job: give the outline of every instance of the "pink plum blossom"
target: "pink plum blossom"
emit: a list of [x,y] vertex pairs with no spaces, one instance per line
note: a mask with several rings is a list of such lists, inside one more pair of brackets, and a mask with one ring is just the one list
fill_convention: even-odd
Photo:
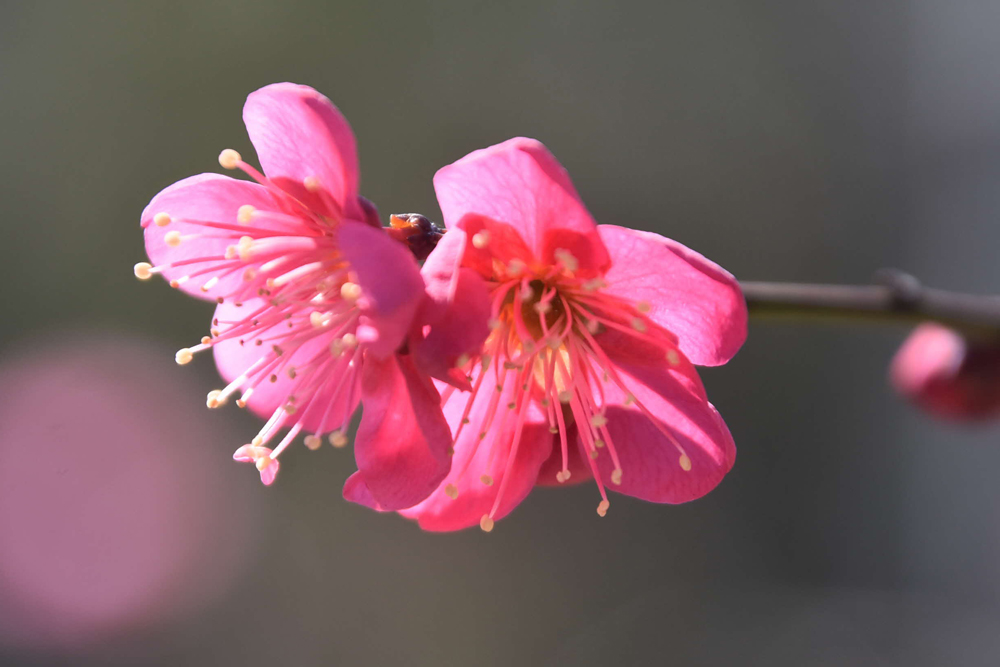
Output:
[[890,380],[898,392],[920,407],[940,417],[958,420],[986,419],[1000,415],[1000,346],[996,342],[968,340],[958,332],[937,323],[925,323],[916,328],[897,352],[890,367]]
[[[603,517],[609,506],[607,489],[653,502],[678,503],[696,499],[714,488],[734,464],[735,447],[727,427],[711,403],[692,364],[720,365],[736,354],[746,337],[747,307],[735,278],[723,269],[677,242],[650,233],[594,223],[562,167],[540,142],[519,137],[469,155],[435,174],[434,184],[448,230],[421,270],[434,305],[427,336],[410,345],[417,365],[453,386],[442,385],[443,410],[452,430],[454,459],[448,476],[427,499],[401,512],[429,531],[449,531],[478,524],[487,532],[526,497],[534,486],[594,480],[601,498],[596,511]],[[385,510],[368,495],[349,485],[347,498]],[[433,322],[449,322],[467,318],[469,325],[437,332]],[[444,368],[443,348],[451,351],[450,368]],[[474,326],[485,318],[489,327]]]
[[[272,483],[279,469],[278,456],[303,432],[307,448],[318,449],[325,434],[337,448],[346,444],[345,428],[361,399],[381,406],[391,397],[402,414],[418,414],[404,443],[378,427],[379,410],[365,411],[356,445],[360,473],[381,503],[389,508],[406,507],[427,496],[448,471],[450,438],[439,407],[440,397],[428,377],[414,371],[410,360],[396,357],[426,296],[418,265],[406,246],[390,238],[379,225],[376,209],[358,194],[359,174],[354,136],[346,120],[329,100],[305,85],[271,84],[249,95],[242,115],[263,169],[261,173],[228,148],[218,158],[224,168],[242,170],[252,181],[205,173],[178,181],[155,196],[140,216],[150,262],[135,265],[139,279],[161,274],[175,288],[217,303],[210,336],[176,354],[177,363],[187,364],[197,352],[213,349],[219,371],[228,384],[207,394],[210,409],[232,400],[268,419],[257,435],[233,454],[236,460],[255,463],[264,484]],[[289,430],[273,447],[267,446],[285,427]],[[396,488],[398,479],[406,480],[403,492]]]

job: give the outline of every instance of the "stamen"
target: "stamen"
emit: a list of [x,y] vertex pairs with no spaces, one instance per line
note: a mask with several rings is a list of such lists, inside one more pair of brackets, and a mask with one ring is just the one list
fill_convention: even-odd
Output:
[[623,471],[620,469],[614,469],[611,474],[611,479],[612,483],[616,485],[620,485],[622,480]]
[[328,439],[332,446],[339,449],[345,447],[348,441],[346,436],[341,430],[335,430],[329,434]]
[[185,365],[192,361],[193,357],[193,352],[188,348],[182,348],[176,352],[175,356],[175,360],[178,365]]
[[597,511],[598,515],[602,517],[606,516],[610,504],[608,500],[602,500],[597,507]]
[[175,231],[167,232],[164,236],[164,241],[168,246],[172,247],[176,247],[180,245],[182,241],[181,235],[179,231],[173,230]]
[[474,247],[478,249],[483,249],[488,245],[490,238],[490,233],[486,230],[482,230],[473,235],[472,242]]
[[220,154],[218,159],[221,166],[226,169],[237,169],[242,159],[239,153],[232,149],[224,149]]
[[141,280],[149,280],[152,276],[152,268],[150,264],[145,262],[135,263],[134,270],[135,277]]
[[350,302],[356,301],[360,298],[362,291],[360,285],[347,281],[341,287],[341,294],[342,298]]
[[481,483],[487,486],[493,486],[493,478],[487,474],[483,474],[480,478]]
[[304,439],[304,443],[308,449],[313,451],[317,450],[321,447],[322,443],[322,439],[315,435],[307,435]]
[[677,351],[671,349],[666,352],[666,358],[669,363],[673,366],[677,366],[680,362],[680,357]]
[[155,215],[153,219],[154,223],[159,227],[163,227],[167,225],[171,222],[171,217],[165,212],[160,212]]
[[488,533],[492,531],[494,526],[494,520],[488,515],[484,514],[480,521],[480,526],[481,530]]
[[458,496],[458,491],[457,487],[453,484],[448,483],[445,487],[445,494],[454,501]]
[[237,220],[240,225],[249,225],[256,210],[254,206],[247,204],[239,207],[237,214]]
[[682,454],[679,458],[679,465],[685,472],[690,471],[692,467],[692,463],[690,459],[686,454]]

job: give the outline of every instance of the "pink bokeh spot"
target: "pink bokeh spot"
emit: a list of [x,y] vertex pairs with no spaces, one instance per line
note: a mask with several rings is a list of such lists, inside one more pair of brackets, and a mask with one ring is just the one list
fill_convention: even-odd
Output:
[[98,342],[75,339],[72,345],[49,345],[0,369],[0,510],[0,641],[44,651],[77,650],[143,627],[155,626],[195,611],[222,595],[245,569],[254,538],[248,519],[255,500],[225,462],[220,433],[193,412],[200,400],[161,353],[126,341]]

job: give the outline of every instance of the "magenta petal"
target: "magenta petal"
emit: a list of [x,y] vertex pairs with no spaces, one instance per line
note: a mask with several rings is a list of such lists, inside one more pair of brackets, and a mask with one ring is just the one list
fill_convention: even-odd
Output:
[[363,477],[360,472],[355,472],[345,482],[342,493],[344,498],[349,501],[369,508],[378,511],[384,511],[382,507],[376,502],[366,484]]
[[465,214],[478,214],[513,226],[519,231],[538,260],[550,264],[558,248],[568,250],[577,258],[580,272],[601,273],[609,263],[608,254],[596,230],[596,225],[580,199],[565,170],[540,142],[525,138],[514,138],[503,143],[471,153],[458,161],[439,170],[434,177],[434,184],[446,225],[453,228]]
[[392,354],[402,343],[412,323],[414,316],[424,297],[424,283],[415,259],[405,246],[393,240],[382,231],[361,223],[346,223],[339,228],[338,240],[343,254],[356,274],[363,294],[359,304],[362,315],[357,334],[359,341],[365,344],[370,352],[383,357]]
[[612,265],[604,277],[608,284],[607,291],[630,300],[648,302],[652,308],[648,315],[652,320],[678,337],[680,350],[695,364],[710,366],[723,364],[735,355],[745,340],[747,333],[747,310],[745,300],[736,279],[724,269],[677,242],[652,233],[633,230],[611,225],[599,225],[599,232],[612,257]]
[[[365,215],[358,200],[359,172],[355,139],[349,124],[340,112],[327,98],[310,87],[289,83],[276,83],[262,88],[249,95],[243,109],[243,118],[264,172],[270,180],[314,210],[329,216],[365,220]],[[318,179],[319,185],[330,197],[326,198],[306,189],[304,182],[308,178]],[[330,199],[341,211],[331,210],[325,199]]]
[[368,358],[365,363],[362,382],[363,408],[362,418],[355,441],[355,456],[360,474],[372,498],[384,509],[395,510],[410,507],[425,499],[448,473],[452,461],[448,451],[451,444],[451,433],[440,409],[440,396],[428,378],[417,371],[411,359],[405,356],[391,356],[385,359]]
[[[306,431],[316,431],[324,424],[324,432],[338,428],[349,419],[359,403],[360,393],[357,387],[361,377],[355,367],[349,366],[350,355],[344,355],[335,361],[319,391],[298,397],[300,411],[294,416]],[[301,373],[293,380],[286,371],[288,367],[304,369],[309,367],[309,362],[317,358],[325,360],[330,357],[329,346],[333,339],[332,333],[327,332],[306,341],[282,358],[285,364],[281,371],[273,373],[275,381],[270,380],[271,372],[263,374],[247,402],[247,407],[257,415],[266,418],[287,402],[290,395],[295,393],[297,386],[305,377]],[[260,346],[255,344],[255,339],[246,337],[242,346],[237,339],[217,341],[213,348],[216,364],[220,374],[228,383],[240,376],[268,351],[274,342],[282,343],[287,336],[287,322],[283,320],[275,326],[262,329],[258,333],[259,338],[270,341]],[[218,305],[214,313],[223,333],[229,324],[252,315],[267,303],[260,299],[251,299],[239,307],[228,301]],[[240,386],[244,389],[260,376],[254,375]]]
[[461,269],[458,273],[450,300],[443,302],[443,309],[424,309],[429,316],[425,324],[429,327],[429,332],[422,340],[411,338],[410,349],[416,363],[421,370],[431,376],[466,389],[470,388],[462,372],[455,373],[455,366],[460,357],[477,358],[489,333],[490,302],[488,289],[484,280],[475,272],[470,269]]
[[[260,210],[278,210],[279,206],[273,196],[263,187],[255,183],[238,180],[217,174],[201,174],[178,181],[154,196],[141,215],[147,253],[154,266],[206,257],[207,262],[190,264],[165,269],[161,274],[168,280],[175,280],[213,265],[226,266],[231,263],[223,260],[227,247],[236,242],[231,238],[210,238],[220,235],[198,225],[188,224],[185,220],[221,223],[236,225],[239,207],[248,204]],[[221,295],[227,295],[242,286],[242,271],[239,260],[232,260],[231,265],[237,269],[228,275],[222,270],[196,277],[181,284],[180,289],[199,298],[214,300]],[[164,239],[166,234],[176,232],[183,236],[207,234],[209,238],[186,238],[176,247],[167,246]],[[162,228],[152,222],[158,213],[167,213],[172,221]],[[205,292],[199,289],[212,277],[219,277],[219,282]]]
[[[631,393],[654,417],[643,414],[614,383],[605,383],[607,429],[610,435],[610,445],[616,449],[623,473],[620,486],[612,482],[614,467],[609,456],[602,454],[597,460],[602,479],[610,490],[650,501],[664,503],[682,503],[701,497],[716,487],[735,462],[736,449],[730,432],[714,407],[704,398],[692,392],[676,377],[662,367],[638,366],[608,350],[615,368]],[[683,449],[690,462],[690,470],[684,470],[682,454],[658,426],[666,429]]]
[[[400,514],[418,521],[421,528],[431,531],[451,531],[478,525],[482,516],[491,512],[498,490],[504,481],[506,461],[511,448],[515,419],[508,419],[502,431],[495,425],[481,442],[476,428],[465,427],[456,441],[451,471],[443,484],[426,500]],[[498,521],[512,511],[528,494],[535,485],[539,470],[551,452],[553,439],[543,415],[533,404],[528,411],[519,446],[501,502],[493,518]],[[444,412],[452,429],[458,429],[469,395],[455,393],[445,405]],[[478,393],[469,416],[470,426],[483,423],[487,413],[493,391],[484,386]],[[506,382],[498,405],[505,406],[514,396],[514,383]],[[492,486],[483,484],[479,478],[485,473],[493,478]],[[458,492],[454,499],[447,495],[447,485],[453,485]]]

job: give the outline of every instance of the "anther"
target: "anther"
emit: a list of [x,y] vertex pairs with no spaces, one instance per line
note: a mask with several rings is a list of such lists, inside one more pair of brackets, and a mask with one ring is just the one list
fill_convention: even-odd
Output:
[[596,449],[592,450],[591,450],[589,454],[590,458],[595,460],[597,459],[599,455],[598,451]]
[[692,467],[692,463],[690,459],[686,454],[682,454],[679,458],[679,464],[681,468],[685,471],[690,471]]
[[487,486],[492,486],[493,482],[493,478],[489,475],[483,474],[480,478],[481,483]]
[[480,527],[483,531],[488,533],[492,531],[494,526],[494,520],[488,515],[484,514],[480,521]]
[[599,428],[604,427],[607,423],[607,418],[602,414],[596,414],[591,417],[591,423],[594,428]]
[[238,168],[239,164],[242,160],[240,154],[236,151],[232,149],[224,149],[220,154],[218,159],[221,166],[226,169],[234,169]]
[[320,448],[322,444],[322,439],[315,435],[307,435],[304,439],[304,443],[308,449],[315,451]]
[[538,302],[533,305],[534,310],[540,314],[545,314],[551,311],[551,304],[547,302]]
[[646,301],[640,301],[636,303],[636,309],[641,313],[646,313],[650,312],[651,308],[651,304]]
[[602,517],[606,516],[610,504],[608,500],[602,500],[597,507],[597,511],[598,515]]
[[489,232],[485,230],[482,230],[473,235],[472,242],[474,247],[478,249],[483,249],[488,245],[490,238]]
[[246,225],[250,224],[252,216],[256,210],[254,206],[247,204],[239,207],[237,214],[237,220],[239,224]]
[[509,275],[514,276],[518,275],[522,273],[526,267],[526,265],[521,259],[515,258],[508,263],[507,267],[507,271]]
[[602,439],[599,438],[594,440],[594,447],[599,449],[604,447],[605,443]]
[[182,348],[176,352],[175,356],[175,360],[177,364],[181,365],[185,365],[189,363],[193,358],[193,352],[188,348]]
[[462,368],[468,364],[470,360],[469,354],[461,354],[457,359],[455,363],[455,368]]
[[564,483],[569,480],[571,476],[571,472],[568,470],[565,470],[557,472],[556,477],[558,483]]
[[155,215],[153,219],[154,223],[159,227],[163,227],[171,223],[171,217],[165,212],[160,212]]
[[348,442],[347,438],[343,432],[339,430],[329,433],[328,439],[331,445],[336,448],[343,448]]
[[558,393],[558,399],[561,403],[568,404],[572,399],[572,393],[567,390],[563,390]]
[[321,185],[320,181],[316,176],[310,176],[305,178],[303,182],[304,187],[310,192],[316,192],[320,189]]
[[341,297],[348,301],[355,302],[361,295],[362,290],[359,284],[347,281],[341,287]]
[[569,251],[565,249],[559,248],[554,251],[554,256],[568,271],[575,272],[578,268],[578,262],[574,255]]
[[255,465],[258,471],[263,471],[269,467],[274,461],[270,456],[261,456],[255,460]]
[[207,394],[206,404],[209,409],[214,409],[224,405],[227,401],[226,397],[223,396],[222,390],[212,390]]
[[145,262],[141,262],[134,265],[134,273],[135,277],[141,280],[147,280],[151,278],[152,274],[152,268],[150,264]]
[[616,485],[620,485],[622,480],[623,471],[620,469],[614,469],[611,474],[611,479],[612,483]]
[[457,487],[453,484],[448,483],[445,487],[445,493],[448,497],[452,499],[456,499],[458,495],[458,491]]
[[168,246],[172,247],[176,247],[180,245],[182,240],[180,232],[173,230],[175,231],[167,232],[164,236],[164,241]]
[[666,358],[669,363],[674,366],[678,365],[680,362],[680,357],[676,350],[671,349],[666,352]]
[[642,318],[638,317],[634,317],[631,321],[632,328],[641,333],[646,331],[646,326],[645,322]]

